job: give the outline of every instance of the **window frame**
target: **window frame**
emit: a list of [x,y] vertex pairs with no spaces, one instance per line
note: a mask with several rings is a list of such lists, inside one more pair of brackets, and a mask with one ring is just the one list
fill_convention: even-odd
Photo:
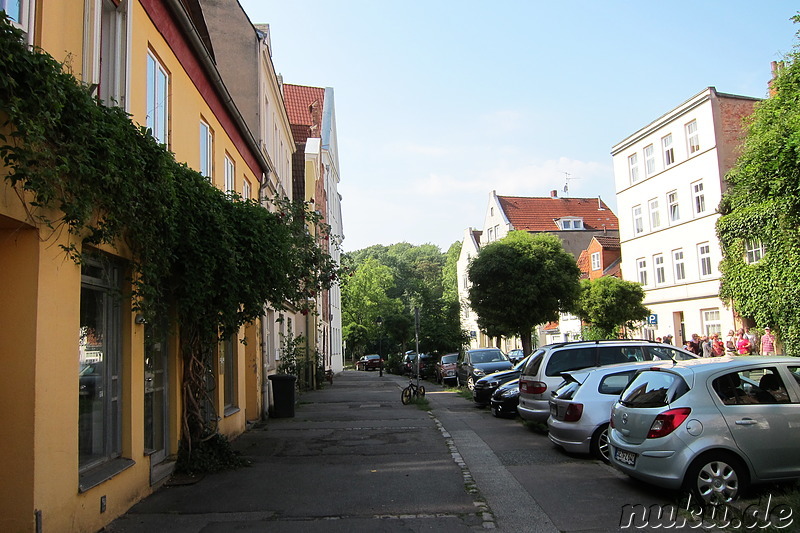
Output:
[[664,167],[667,168],[671,166],[675,163],[675,159],[673,141],[672,135],[671,133],[661,138],[663,160],[664,158]]
[[19,0],[19,20],[13,19],[6,10],[6,5],[9,0],[0,0],[0,10],[5,11],[11,24],[25,33],[27,44],[33,44],[33,34],[36,6],[36,0]]
[[654,281],[656,286],[662,285],[666,285],[665,263],[663,254],[660,253],[653,256],[654,276]]
[[644,227],[643,210],[641,204],[633,206],[632,210],[633,220],[633,225],[634,235],[640,235],[644,233]]
[[235,192],[235,162],[226,152],[224,160],[224,177],[223,190],[226,194],[230,194]]
[[652,230],[656,230],[661,228],[660,211],[659,204],[659,200],[657,197],[649,200],[648,202],[648,206],[650,217],[650,225]]
[[200,124],[200,144],[199,148],[200,152],[200,173],[204,176],[211,182],[213,182],[213,162],[214,140],[214,133],[212,128],[205,120],[201,119]]
[[699,274],[701,278],[707,278],[713,276],[713,266],[711,260],[710,242],[705,242],[697,244],[697,247]]
[[719,308],[711,308],[707,309],[702,309],[701,313],[703,328],[706,336],[711,336],[713,333],[722,334],[721,312]]
[[593,252],[590,257],[591,264],[591,268],[593,271],[600,270],[602,265],[601,264],[601,256],[600,252]]
[[640,177],[639,171],[638,156],[638,152],[635,152],[628,156],[628,164],[630,183],[634,184],[638,182]]
[[696,119],[695,119],[686,124],[687,152],[691,156],[700,151],[699,133]]
[[673,265],[673,272],[676,283],[682,281],[686,281],[685,258],[685,254],[683,249],[677,249],[672,251]]
[[637,272],[637,279],[639,283],[643,286],[648,286],[647,266],[647,262],[646,258],[639,258],[636,260]]
[[[169,122],[170,118],[169,107],[169,97],[170,79],[169,72],[152,50],[148,50],[147,55],[146,82],[146,125],[151,131],[153,137],[161,144],[169,147]],[[161,108],[160,112],[156,114],[155,109]],[[163,86],[158,82],[163,79]]]
[[766,251],[763,242],[759,239],[747,239],[744,241],[745,257],[745,262],[750,265],[755,264],[762,260],[764,258]]
[[251,184],[247,178],[243,178],[242,181],[242,196],[244,200],[249,200],[252,193],[252,191]]
[[652,143],[644,147],[643,152],[644,157],[645,161],[645,172],[648,177],[656,172],[655,155],[654,150],[654,146]]
[[703,215],[706,211],[706,206],[704,188],[702,179],[691,183],[692,191],[692,199],[693,213],[696,215]]
[[667,193],[667,202],[669,222],[671,223],[680,221],[680,215],[678,191],[674,190]]

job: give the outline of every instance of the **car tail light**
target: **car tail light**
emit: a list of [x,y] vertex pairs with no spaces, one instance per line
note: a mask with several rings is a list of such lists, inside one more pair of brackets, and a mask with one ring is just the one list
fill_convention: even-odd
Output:
[[569,422],[576,422],[581,418],[583,410],[583,404],[577,403],[570,403],[567,408],[564,417],[564,421]]
[[519,380],[520,388],[520,392],[530,394],[543,394],[547,389],[546,383],[537,381]]
[[676,408],[667,411],[658,415],[654,421],[646,438],[659,438],[668,435],[672,432],[688,417],[691,412],[691,408]]

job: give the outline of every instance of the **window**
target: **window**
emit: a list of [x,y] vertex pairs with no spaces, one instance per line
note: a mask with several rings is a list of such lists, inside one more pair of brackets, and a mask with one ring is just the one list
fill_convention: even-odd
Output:
[[147,63],[147,85],[146,96],[147,100],[146,125],[151,131],[154,138],[161,144],[168,144],[168,129],[167,125],[168,117],[168,85],[169,79],[166,70],[152,54],[148,52]]
[[110,0],[103,0],[100,4],[101,14],[100,18],[99,55],[96,60],[97,64],[91,69],[87,69],[98,73],[91,82],[98,84],[98,97],[107,105],[125,106],[125,92],[127,63],[127,2]]
[[79,468],[83,470],[105,463],[121,455],[122,399],[121,380],[121,312],[118,297],[121,288],[121,275],[119,267],[107,261],[87,257],[82,261],[81,273],[79,360]]
[[637,260],[637,272],[638,280],[641,285],[646,286],[647,284],[647,266],[646,259],[642,258]]
[[493,239],[493,228],[488,228],[487,237],[487,242],[491,242]]
[[657,198],[649,200],[649,205],[650,219],[651,229],[655,230],[659,228],[661,224],[660,220],[660,216],[659,203]]
[[664,157],[664,163],[665,167],[672,165],[675,161],[673,144],[672,139],[672,135],[670,134],[662,138],[662,145]]
[[757,240],[747,240],[745,243],[746,257],[746,261],[748,264],[752,264],[756,263],[762,259],[765,254],[765,249],[761,241],[756,239]]
[[235,349],[236,345],[236,335],[231,335],[225,339],[219,344],[220,356],[220,367],[223,373],[224,399],[224,407],[227,409],[237,406],[237,398],[236,389],[237,377],[236,375],[237,367],[236,363],[237,357]]
[[630,180],[632,184],[638,182],[639,178],[638,153],[634,153],[628,157],[629,169]]
[[646,172],[648,176],[655,172],[655,161],[654,146],[651,144],[644,148],[644,152]]
[[653,256],[653,260],[655,275],[655,283],[658,285],[662,285],[666,283],[665,270],[663,253],[657,255]]
[[231,193],[235,191],[235,166],[233,162],[228,155],[225,156],[224,179],[224,192]]
[[213,133],[209,125],[202,121],[200,123],[200,173],[211,181],[213,181],[212,177],[213,161]]
[[[725,406],[740,405],[767,404],[780,404],[793,403],[776,367],[762,367],[760,368],[752,368],[724,375],[714,380],[711,385]],[[752,410],[746,412],[752,414]],[[763,411],[755,411],[760,414]]]
[[599,270],[601,267],[601,261],[600,252],[595,252],[591,254],[591,269],[594,270]]
[[686,276],[685,275],[684,254],[683,250],[674,250],[673,253],[673,259],[675,278],[676,282],[680,281],[685,280]]
[[27,42],[32,43],[32,34],[35,5],[35,0],[0,0],[0,10],[5,11],[14,26],[18,27],[28,34]]
[[703,185],[702,181],[692,183],[693,198],[694,208],[695,214],[700,214],[704,213],[706,209],[705,204]]
[[667,200],[669,216],[670,222],[676,222],[680,219],[678,198],[677,191],[672,191],[667,194]]
[[633,214],[634,234],[638,235],[644,232],[644,228],[642,210],[642,206],[634,206],[633,209]]
[[722,330],[720,318],[720,312],[718,308],[710,309],[702,310],[703,324],[704,331],[706,336],[710,336],[715,333],[721,334]]
[[700,273],[701,277],[709,277],[712,273],[712,268],[710,251],[710,247],[709,243],[703,243],[698,245],[698,253],[699,265]]
[[559,221],[559,225],[562,230],[579,230],[583,228],[582,219],[566,218],[568,219],[562,219]]
[[690,155],[700,151],[699,136],[697,129],[697,123],[695,119],[686,125],[686,131],[688,146],[688,152]]
[[242,190],[242,196],[244,200],[250,199],[251,191],[251,187],[249,182],[247,179],[243,179]]

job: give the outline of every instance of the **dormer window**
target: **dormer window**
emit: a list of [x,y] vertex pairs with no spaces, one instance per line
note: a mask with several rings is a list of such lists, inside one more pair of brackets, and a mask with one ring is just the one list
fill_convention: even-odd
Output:
[[564,218],[557,221],[558,226],[563,230],[583,230],[583,222],[581,218]]

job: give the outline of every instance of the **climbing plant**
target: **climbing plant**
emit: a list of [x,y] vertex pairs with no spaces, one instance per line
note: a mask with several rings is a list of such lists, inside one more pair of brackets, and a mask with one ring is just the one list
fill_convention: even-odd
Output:
[[[728,188],[720,205],[721,216],[717,223],[717,230],[724,257],[721,264],[722,280],[720,294],[740,315],[751,318],[761,327],[769,325],[778,332],[787,353],[799,356],[800,326],[800,252],[800,114],[800,54],[796,44],[793,52],[788,54],[773,83],[770,97],[759,103],[746,125],[746,138],[736,165],[726,177]],[[751,250],[763,250],[763,258],[753,254]],[[800,22],[800,16],[794,16],[794,22]],[[749,258],[747,252],[748,243],[751,249]]]
[[329,229],[309,205],[276,198],[269,209],[252,200],[224,193],[211,185],[205,177],[181,163],[143,127],[136,126],[122,108],[101,105],[71,73],[69,66],[40,51],[27,48],[21,32],[0,12],[0,156],[5,166],[4,178],[19,197],[31,221],[47,232],[69,232],[65,252],[78,263],[91,246],[106,245],[129,250],[133,309],[148,319],[170,316],[180,332],[184,367],[182,451],[191,454],[193,446],[216,436],[215,415],[209,412],[208,376],[215,343],[262,315],[266,302],[274,307],[313,312],[313,297],[337,279],[339,269],[326,250]]

